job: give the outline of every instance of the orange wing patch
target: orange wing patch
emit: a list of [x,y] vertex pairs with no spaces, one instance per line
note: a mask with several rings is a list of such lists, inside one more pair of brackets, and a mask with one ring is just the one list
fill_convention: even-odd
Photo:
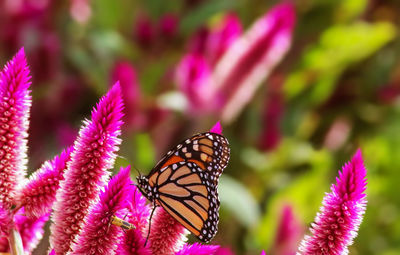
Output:
[[176,163],[184,161],[184,159],[178,156],[174,155],[175,156],[171,156],[160,168],[161,169],[165,167],[173,164]]
[[205,167],[203,163],[195,159],[189,159],[188,162],[190,162],[194,163],[199,166],[202,170],[205,170]]

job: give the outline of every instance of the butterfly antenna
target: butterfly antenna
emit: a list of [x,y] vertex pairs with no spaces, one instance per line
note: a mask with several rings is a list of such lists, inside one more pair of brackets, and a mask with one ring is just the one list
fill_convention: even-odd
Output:
[[156,206],[154,203],[153,209],[150,216],[149,223],[148,233],[146,239],[144,246],[145,248],[147,243],[147,242],[149,238],[151,226],[151,222],[153,214],[156,208]]

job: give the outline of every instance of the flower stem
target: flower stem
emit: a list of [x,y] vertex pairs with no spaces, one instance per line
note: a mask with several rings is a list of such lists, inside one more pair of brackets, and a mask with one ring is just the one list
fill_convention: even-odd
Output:
[[19,232],[14,228],[10,230],[9,241],[10,248],[11,252],[11,255],[23,255],[24,253],[24,251],[21,236]]

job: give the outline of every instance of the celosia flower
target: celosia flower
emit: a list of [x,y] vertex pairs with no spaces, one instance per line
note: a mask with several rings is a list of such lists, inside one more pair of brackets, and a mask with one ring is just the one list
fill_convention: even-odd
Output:
[[354,238],[355,238],[365,212],[367,202],[365,198],[366,180],[366,170],[364,166],[361,152],[359,149],[350,162],[344,165],[341,171],[339,171],[339,176],[336,180],[336,185],[332,185],[331,189],[331,193],[326,194],[323,201],[323,205],[316,217],[315,221],[312,225],[311,230],[312,235],[304,238],[299,249],[301,254],[321,254],[339,255],[348,254],[348,246],[352,244]]
[[121,169],[117,175],[110,180],[104,191],[100,193],[100,200],[90,211],[89,215],[85,219],[85,224],[77,239],[77,242],[73,244],[72,253],[75,254],[114,254],[117,247],[117,243],[122,235],[122,230],[119,226],[111,225],[110,226],[111,216],[115,215],[118,217],[122,217],[122,211],[126,206],[127,202],[130,198],[131,186],[133,184],[129,176],[131,167],[121,168]]
[[214,255],[234,255],[234,254],[231,250],[230,248],[224,247],[219,247],[216,251]]
[[3,208],[0,203],[0,237],[3,235],[7,235],[9,231],[10,227],[12,223],[12,216],[9,210]]
[[118,61],[114,66],[112,70],[111,77],[112,83],[119,81],[121,87],[122,95],[124,102],[124,122],[128,129],[138,129],[143,127],[145,121],[143,116],[141,116],[140,109],[140,105],[141,95],[140,86],[137,77],[136,72],[132,64],[126,61]]
[[213,28],[201,28],[192,40],[190,44],[190,52],[183,57],[175,69],[175,80],[179,88],[186,96],[188,103],[188,109],[190,113],[204,114],[217,111],[222,105],[219,95],[215,95],[211,98],[209,93],[214,85],[211,70],[215,64],[225,52],[228,48],[240,35],[242,30],[240,22],[236,15],[230,14],[225,16],[223,20]]
[[100,188],[104,186],[109,174],[107,170],[112,167],[116,156],[116,152],[121,141],[119,139],[123,106],[120,87],[117,82],[110,90],[100,101],[92,113],[92,121],[85,121],[85,126],[80,130],[79,135],[74,145],[74,150],[71,156],[71,161],[64,175],[65,180],[61,182],[60,189],[56,196],[57,200],[54,206],[54,210],[53,219],[54,223],[51,228],[52,233],[50,239],[51,244],[57,254],[63,254],[70,251],[72,243],[81,229],[84,222],[84,217],[88,214],[89,208],[98,197]]
[[38,217],[32,216],[34,217],[29,217],[25,216],[25,212],[22,208],[14,217],[17,228],[21,236],[24,250],[28,254],[30,254],[34,248],[38,245],[43,236],[44,231],[43,227],[49,218],[50,213],[44,214]]
[[278,146],[281,139],[281,130],[280,123],[283,116],[284,103],[284,99],[282,91],[281,82],[270,82],[268,89],[264,112],[262,118],[262,128],[260,140],[260,149],[268,151],[274,149]]
[[137,19],[134,28],[134,36],[137,42],[141,47],[146,48],[150,47],[154,41],[154,40],[156,36],[154,24],[148,16],[144,14],[141,14]]
[[182,248],[183,245],[186,240],[186,235],[190,232],[167,212],[161,207],[157,207],[154,214],[151,225],[151,230],[149,238],[149,244],[153,254],[173,254]]
[[222,127],[220,123],[220,121],[218,121],[210,130],[210,132],[216,133],[222,135]]
[[265,251],[263,250],[260,255],[266,255]]
[[174,254],[177,255],[211,255],[216,254],[217,250],[218,250],[219,246],[215,245],[203,245],[196,243],[192,244],[185,244],[181,250]]
[[23,47],[15,56],[12,60],[7,63],[0,74],[0,168],[0,203],[5,209],[9,209],[17,202],[15,200],[19,187],[23,182],[26,169],[27,135],[29,114],[31,103],[30,91],[28,89],[30,85],[30,80],[29,72]]
[[205,54],[211,66],[215,65],[231,45],[241,36],[242,32],[242,26],[240,21],[236,14],[230,13],[223,17],[222,21],[214,27],[212,27],[208,37],[206,48],[206,52]]
[[71,3],[70,8],[70,13],[73,19],[78,22],[81,23],[86,23],[89,19],[91,15],[91,10],[90,1],[88,0],[71,0],[70,3]]
[[248,31],[231,45],[216,66],[213,76],[215,84],[212,89],[210,98],[215,98],[216,95],[221,94],[225,104],[221,114],[223,120],[228,122],[234,119],[247,102],[248,103],[261,83],[267,76],[272,69],[281,59],[288,50],[291,42],[291,36],[295,21],[295,13],[292,4],[280,4],[271,10],[264,16],[255,22]]
[[179,21],[177,16],[173,14],[167,14],[162,17],[161,18],[159,22],[159,30],[160,35],[167,39],[171,39],[176,34],[178,26],[178,23]]
[[214,100],[210,102],[208,96],[211,85],[212,87],[211,71],[208,64],[206,60],[202,55],[198,54],[187,54],[181,61],[176,68],[175,73],[175,79],[177,84],[179,88],[185,95],[187,99],[189,105],[188,110],[191,112],[202,113],[206,113],[216,108],[216,104],[219,103]]
[[132,197],[131,201],[128,201],[127,211],[127,215],[126,220],[134,225],[136,228],[125,233],[122,238],[118,248],[117,254],[126,255],[150,255],[152,254],[150,250],[149,245],[144,246],[147,233],[146,229],[148,224],[148,219],[150,215],[150,207],[146,203],[146,199],[135,185],[132,190]]
[[67,167],[67,162],[69,162],[72,151],[72,147],[64,151],[58,156],[54,157],[54,159],[50,161],[46,161],[30,178],[19,194],[20,206],[25,208],[25,214],[32,217],[33,216],[38,217],[50,211],[51,208],[56,197],[56,193],[59,187],[60,181],[64,179],[64,172]]
[[287,255],[292,255],[296,254],[297,246],[302,236],[303,232],[299,222],[297,220],[294,215],[292,207],[289,204],[283,207],[281,215],[282,215],[278,226],[275,242],[272,249],[274,254]]

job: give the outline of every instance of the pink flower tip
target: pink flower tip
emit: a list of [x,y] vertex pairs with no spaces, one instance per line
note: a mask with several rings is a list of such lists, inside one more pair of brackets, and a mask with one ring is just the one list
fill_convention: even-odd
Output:
[[263,250],[260,255],[266,255],[266,252]]
[[302,254],[348,254],[348,246],[352,244],[353,240],[356,236],[365,212],[367,202],[365,198],[366,180],[366,170],[364,166],[360,150],[357,150],[351,161],[345,164],[339,174],[336,184],[331,186],[331,193],[326,194],[323,201],[323,205],[316,217],[315,222],[311,228],[312,235],[304,238],[299,249]]
[[222,135],[222,127],[220,121],[217,121],[215,125],[210,129],[210,132],[215,133]]

